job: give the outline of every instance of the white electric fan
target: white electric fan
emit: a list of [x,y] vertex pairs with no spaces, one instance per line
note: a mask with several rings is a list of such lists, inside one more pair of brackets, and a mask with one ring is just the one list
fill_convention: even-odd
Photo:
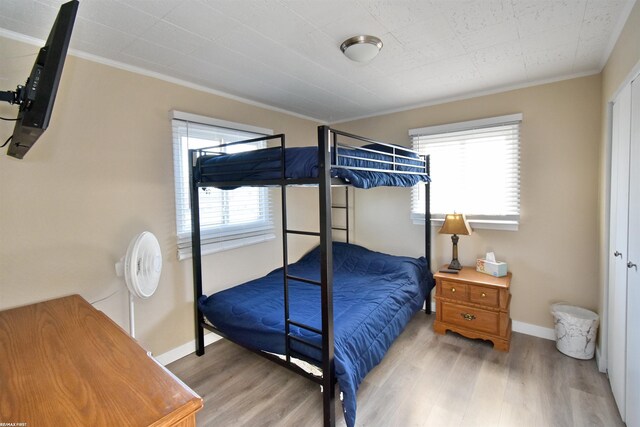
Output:
[[156,290],[158,285],[162,267],[162,258],[159,244],[157,239],[152,233],[145,231],[132,239],[128,247],[126,254],[115,266],[118,277],[124,276],[129,292],[129,317],[130,333],[131,337],[135,337],[134,318],[134,295],[139,298],[146,299],[150,297]]

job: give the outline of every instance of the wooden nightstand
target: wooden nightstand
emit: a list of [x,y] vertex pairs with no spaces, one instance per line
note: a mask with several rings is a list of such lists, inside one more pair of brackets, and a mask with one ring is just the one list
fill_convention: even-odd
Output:
[[436,304],[436,319],[434,323],[434,331],[443,335],[447,329],[470,338],[477,338],[492,341],[496,350],[509,351],[511,334],[510,303],[511,296],[509,291],[511,278],[511,272],[506,276],[498,278],[478,272],[473,267],[463,267],[458,274],[440,273],[433,274],[436,281],[436,293],[434,297]]

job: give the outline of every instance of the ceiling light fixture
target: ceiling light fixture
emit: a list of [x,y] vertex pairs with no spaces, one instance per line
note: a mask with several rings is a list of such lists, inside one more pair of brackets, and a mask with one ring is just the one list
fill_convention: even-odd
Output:
[[340,47],[341,51],[350,59],[357,62],[368,62],[374,58],[379,52],[383,46],[382,41],[376,37],[368,35],[358,35],[345,40]]

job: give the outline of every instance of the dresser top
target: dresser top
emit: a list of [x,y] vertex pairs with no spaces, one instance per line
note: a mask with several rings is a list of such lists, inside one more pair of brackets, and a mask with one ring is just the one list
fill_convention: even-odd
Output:
[[169,425],[193,413],[202,407],[202,399],[157,362],[116,324],[78,295],[65,297],[0,312],[0,352],[2,359],[0,366],[0,393],[3,397],[0,407],[0,420],[24,423],[29,426],[46,425],[113,425]]
[[[507,272],[507,276],[501,277],[496,277],[476,271],[475,267],[464,267],[456,274],[438,272],[434,273],[434,278],[444,280],[462,282],[466,282],[474,284],[494,286],[504,288],[509,288],[512,276],[511,272]],[[446,264],[441,268],[448,268]]]

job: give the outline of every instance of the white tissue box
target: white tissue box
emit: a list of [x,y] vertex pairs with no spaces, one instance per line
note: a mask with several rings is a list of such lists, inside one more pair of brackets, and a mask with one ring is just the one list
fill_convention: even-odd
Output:
[[490,261],[483,259],[477,259],[476,266],[476,270],[479,272],[491,275],[495,277],[502,277],[507,275],[507,263],[504,262]]

